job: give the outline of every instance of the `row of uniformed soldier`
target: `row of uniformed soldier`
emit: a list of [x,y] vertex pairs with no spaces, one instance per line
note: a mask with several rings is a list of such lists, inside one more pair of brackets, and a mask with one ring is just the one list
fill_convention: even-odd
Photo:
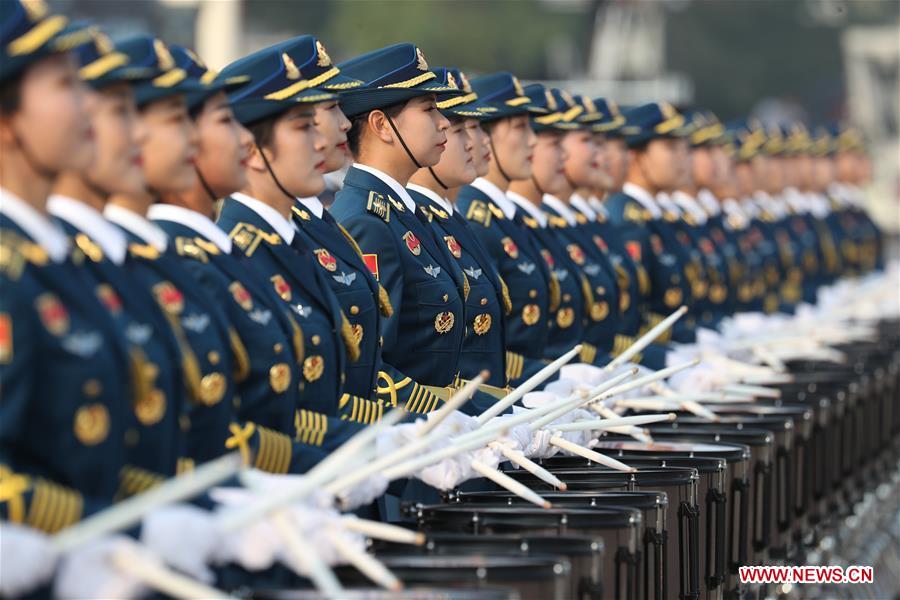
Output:
[[[5,520],[52,533],[170,476],[236,448],[259,469],[275,473],[302,473],[362,426],[395,406],[427,414],[456,386],[488,367],[491,378],[464,410],[472,414],[576,344],[582,344],[581,361],[602,366],[647,328],[684,303],[692,312],[672,333],[672,340],[692,341],[696,330],[739,310],[789,311],[837,276],[878,268],[880,235],[857,201],[862,143],[853,131],[775,130],[745,122],[727,130],[707,112],[681,113],[661,102],[620,112],[613,102],[520,83],[510,72],[469,79],[458,69],[431,69],[419,47],[399,43],[334,66],[322,42],[307,34],[263,49],[214,73],[191,51],[138,35],[113,44],[94,28],[48,13],[39,2],[16,0],[3,3],[0,190],[0,381],[0,510]],[[324,190],[323,174],[343,168],[353,158],[333,205],[327,210],[316,196]],[[654,343],[638,359],[649,367],[664,367],[667,345]],[[381,482],[370,481],[369,498],[385,492]]]

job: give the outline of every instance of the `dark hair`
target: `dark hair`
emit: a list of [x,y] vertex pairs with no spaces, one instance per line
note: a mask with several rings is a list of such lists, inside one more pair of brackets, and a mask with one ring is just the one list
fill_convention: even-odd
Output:
[[6,81],[0,83],[0,114],[7,116],[14,114],[19,110],[21,102],[21,94],[22,74],[19,74]]
[[246,126],[253,136],[257,145],[261,148],[267,147],[271,147],[274,140],[274,130],[276,122],[281,115],[277,115],[268,117],[254,122]]
[[[348,146],[353,156],[358,158],[359,154],[362,132],[365,128],[369,114],[374,111],[370,111],[357,115],[351,118],[351,126],[347,133]],[[392,119],[397,117],[406,106],[408,101],[404,101],[381,108],[372,110],[380,110]]]

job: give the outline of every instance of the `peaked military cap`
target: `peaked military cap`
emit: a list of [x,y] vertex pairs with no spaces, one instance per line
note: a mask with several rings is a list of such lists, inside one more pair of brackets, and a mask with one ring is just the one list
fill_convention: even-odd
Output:
[[582,101],[585,107],[585,115],[582,117],[590,117],[597,113],[602,116],[597,119],[590,118],[588,121],[591,125],[592,130],[597,133],[603,133],[611,137],[617,137],[621,135],[621,128],[626,122],[617,104],[612,100],[608,100],[604,98],[597,98],[591,99],[583,96]]
[[831,136],[835,139],[836,151],[862,151],[865,147],[865,141],[862,132],[858,129],[849,125],[837,123],[831,126],[829,129]]
[[767,140],[766,132],[758,122],[750,120],[738,120],[727,123],[725,135],[729,138],[729,143],[733,148],[733,156],[736,161],[747,161],[752,159],[763,151],[763,147]]
[[242,75],[230,77],[220,77],[218,72],[208,68],[202,60],[191,50],[180,46],[174,45],[169,48],[178,68],[183,69],[191,79],[195,79],[205,86],[205,89],[186,94],[186,101],[189,109],[193,109],[201,104],[212,95],[219,91],[232,92],[236,90],[250,82],[250,76]]
[[463,93],[437,102],[437,106],[441,113],[448,117],[474,118],[481,120],[496,111],[496,109],[479,100],[477,94],[473,91],[465,73],[458,69],[441,67],[434,69],[437,79],[449,87],[457,88]]
[[135,99],[138,107],[178,94],[187,94],[204,92],[208,88],[198,80],[189,76],[186,70],[178,67],[170,50],[166,44],[157,38],[147,35],[137,35],[119,41],[115,45],[115,50],[127,56],[131,67],[157,69],[150,80],[142,81],[135,86]]
[[700,146],[724,143],[728,139],[723,135],[725,131],[724,125],[718,119],[715,114],[710,111],[701,109],[695,109],[687,113],[687,117],[691,123],[690,141],[693,146]]
[[[530,104],[534,107],[542,109],[544,114],[531,114],[531,128],[537,133],[549,131],[568,131],[577,129],[582,126],[574,120],[577,115],[573,114],[564,102],[561,95],[557,94],[539,83],[530,84],[524,88],[525,97],[529,98]],[[567,119],[568,114],[572,117]]]
[[346,76],[361,80],[363,85],[345,92],[341,97],[341,106],[344,113],[349,117],[360,115],[378,109],[405,102],[413,98],[433,94],[437,95],[438,101],[454,96],[464,94],[460,88],[449,86],[446,82],[439,79],[436,72],[430,70],[424,55],[418,47],[410,43],[399,43],[358,56],[339,65],[341,72]]
[[545,108],[534,105],[531,98],[527,96],[520,82],[516,76],[508,72],[497,72],[471,80],[471,87],[481,101],[496,110],[491,113],[484,120],[489,121],[524,114],[538,113],[546,115],[549,111]]
[[835,153],[837,149],[837,141],[832,135],[828,128],[823,126],[819,126],[814,128],[811,134],[811,140],[809,150],[811,155],[820,157],[829,156]]
[[50,13],[45,3],[41,0],[3,0],[0,5],[0,81],[5,81],[14,77],[20,73],[30,64],[50,54],[67,51],[81,43],[91,34],[83,28],[78,26],[72,27],[66,16]]
[[629,147],[641,147],[653,139],[662,138],[680,138],[685,137],[690,133],[690,129],[687,125],[684,115],[679,113],[671,104],[664,102],[655,102],[638,106],[629,110],[624,114],[626,122],[622,128],[622,132]]
[[79,77],[90,86],[96,89],[119,82],[136,82],[150,79],[160,74],[158,68],[131,65],[129,57],[115,48],[110,38],[98,29],[92,29],[88,42],[80,45],[74,50],[79,66]]
[[361,87],[364,81],[347,76],[339,67],[334,64],[323,43],[313,35],[302,35],[280,43],[276,47],[288,55],[302,74],[302,78],[308,81],[312,87],[336,93],[340,93]]
[[295,62],[292,54],[288,52],[287,47],[299,55],[298,50],[290,46],[290,40],[263,49],[240,59],[225,67],[219,76],[225,78],[247,76],[252,81],[230,95],[233,110],[239,121],[246,125],[280,114],[297,105],[321,102],[335,99],[339,97],[334,93],[314,86],[311,79],[307,79]]

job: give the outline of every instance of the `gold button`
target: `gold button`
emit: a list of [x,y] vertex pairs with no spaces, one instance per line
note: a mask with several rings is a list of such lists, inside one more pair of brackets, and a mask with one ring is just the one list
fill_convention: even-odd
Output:
[[283,344],[281,343],[275,343],[273,349],[276,354],[281,353],[283,349]]
[[569,294],[564,294],[563,297],[563,301],[567,302],[571,301],[571,295]]
[[350,308],[350,313],[351,315],[355,315],[359,313],[359,307],[355,305],[352,305]]
[[536,289],[533,289],[529,291],[529,297],[531,298],[536,298],[538,293]]
[[601,286],[598,286],[596,289],[597,294],[603,295],[604,293],[605,295],[605,288]]
[[482,306],[487,305],[488,301],[488,299],[486,298],[482,298],[480,303],[481,303]]
[[319,345],[321,340],[320,335],[316,334],[312,336],[311,341],[313,345]]
[[99,396],[102,391],[102,384],[96,379],[88,379],[83,385],[83,391],[84,395],[91,398]]
[[208,354],[208,359],[210,364],[213,365],[217,365],[220,361],[220,356],[218,352],[214,351],[210,351]]
[[182,432],[186,432],[190,430],[191,424],[190,419],[188,415],[181,415],[179,418],[179,425]]
[[125,445],[129,447],[133,447],[137,445],[139,441],[139,433],[133,428],[128,428],[125,433],[124,439]]

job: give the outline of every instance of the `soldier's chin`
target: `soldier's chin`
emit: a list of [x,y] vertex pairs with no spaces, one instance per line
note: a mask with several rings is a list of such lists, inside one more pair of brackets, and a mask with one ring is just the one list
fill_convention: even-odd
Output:
[[297,197],[306,197],[317,196],[326,190],[326,183],[322,173],[314,170],[303,182],[302,189],[298,190]]

